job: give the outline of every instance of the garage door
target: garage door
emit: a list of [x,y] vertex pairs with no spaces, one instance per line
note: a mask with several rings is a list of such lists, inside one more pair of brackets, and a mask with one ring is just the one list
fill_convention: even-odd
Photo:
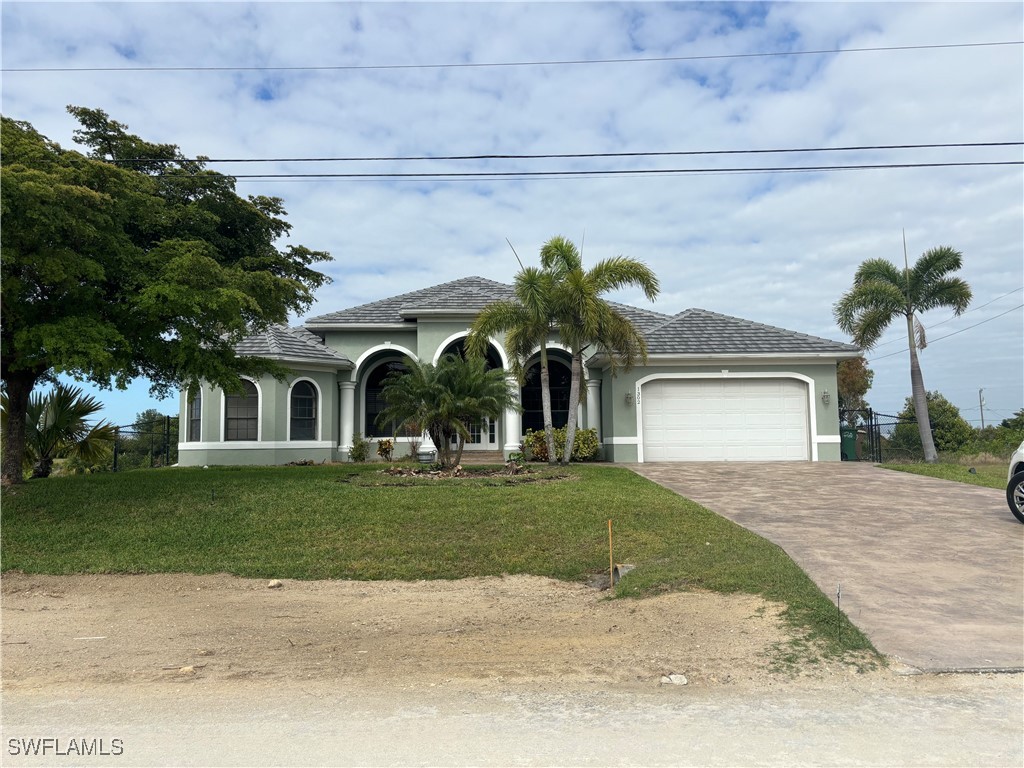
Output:
[[694,380],[660,379],[642,385],[644,461],[726,461],[805,460],[809,458],[809,433],[807,409],[807,384],[795,379],[734,379]]

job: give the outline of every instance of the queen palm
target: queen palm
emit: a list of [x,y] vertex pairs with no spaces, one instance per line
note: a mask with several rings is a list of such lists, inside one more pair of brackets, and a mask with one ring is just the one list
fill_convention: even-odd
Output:
[[554,443],[547,342],[553,328],[554,319],[551,306],[552,276],[537,267],[521,268],[514,281],[514,298],[489,304],[477,316],[466,342],[466,350],[476,357],[483,357],[490,338],[505,334],[505,347],[510,359],[510,370],[522,385],[525,377],[525,363],[539,347],[540,377],[544,426],[550,464],[557,462]]
[[446,354],[435,365],[406,359],[405,370],[392,372],[385,380],[382,395],[386,405],[377,418],[378,425],[395,422],[401,427],[413,424],[427,432],[438,450],[438,463],[444,468],[450,468],[460,463],[465,441],[470,436],[469,427],[485,418],[497,419],[507,408],[516,406],[516,392],[500,369],[488,370],[482,357],[464,359],[461,355]]
[[926,463],[933,463],[938,459],[931,432],[925,388],[917,352],[927,346],[925,330],[918,316],[925,311],[942,307],[951,308],[959,316],[968,306],[972,297],[971,289],[963,279],[949,275],[962,267],[962,253],[950,247],[942,246],[927,250],[911,268],[907,263],[902,271],[886,259],[870,259],[862,263],[855,274],[853,286],[834,306],[834,315],[840,328],[851,335],[855,344],[865,349],[872,349],[888,326],[901,315],[906,320],[913,402]]
[[646,344],[640,330],[600,296],[610,291],[629,286],[640,287],[649,300],[654,300],[659,292],[659,280],[645,263],[631,258],[620,256],[602,260],[589,270],[584,270],[580,252],[572,242],[559,235],[548,241],[541,249],[541,266],[552,279],[551,306],[558,333],[571,352],[571,380],[563,464],[569,464],[574,444],[578,407],[583,391],[581,387],[583,354],[590,348],[607,359],[612,374],[621,367],[627,370],[638,362],[646,360]]

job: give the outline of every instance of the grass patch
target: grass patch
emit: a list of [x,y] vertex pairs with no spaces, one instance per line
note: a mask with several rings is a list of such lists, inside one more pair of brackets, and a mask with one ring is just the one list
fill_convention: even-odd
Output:
[[1005,490],[1007,483],[1007,464],[978,464],[974,466],[975,474],[969,471],[972,467],[960,464],[944,463],[927,464],[922,462],[912,464],[889,464],[879,465],[886,469],[905,472],[975,485]]
[[[866,639],[779,547],[731,522],[621,467],[581,466],[555,472],[566,477],[509,485],[496,478],[438,480],[384,477],[373,464],[302,467],[174,469],[60,478],[32,482],[3,493],[3,526],[0,553],[4,569],[53,574],[91,573],[224,572],[255,578],[398,580],[443,579],[523,573],[579,582],[608,568],[607,519],[613,518],[616,560],[638,566],[616,586],[619,597],[640,597],[667,591],[696,589],[751,593],[787,605],[786,620],[806,631],[826,655],[873,650]],[[407,480],[398,489],[390,480]]]

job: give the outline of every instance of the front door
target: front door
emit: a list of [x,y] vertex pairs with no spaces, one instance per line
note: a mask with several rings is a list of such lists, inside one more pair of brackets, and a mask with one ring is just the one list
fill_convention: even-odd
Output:
[[[472,425],[469,427],[470,437],[465,441],[464,450],[471,450],[490,451],[497,450],[498,446],[497,427],[497,422],[490,419],[485,419],[480,422]],[[453,447],[457,441],[453,439]]]

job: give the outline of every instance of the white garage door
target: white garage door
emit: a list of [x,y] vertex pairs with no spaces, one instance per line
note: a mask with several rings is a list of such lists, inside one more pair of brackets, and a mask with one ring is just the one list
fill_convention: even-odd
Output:
[[726,461],[805,460],[809,458],[809,433],[807,409],[807,384],[795,379],[661,379],[643,384],[642,391],[644,461]]

